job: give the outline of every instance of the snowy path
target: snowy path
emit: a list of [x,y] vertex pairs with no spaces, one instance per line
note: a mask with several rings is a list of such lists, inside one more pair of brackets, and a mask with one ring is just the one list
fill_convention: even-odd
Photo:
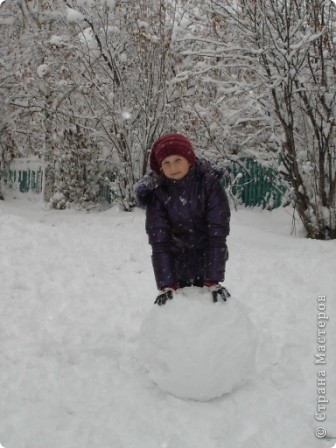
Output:
[[283,210],[273,213],[243,210],[233,214],[230,241],[230,259],[227,272],[227,285],[237,298],[248,305],[251,318],[258,329],[262,342],[258,357],[258,375],[244,387],[221,399],[206,403],[179,400],[160,391],[146,376],[136,355],[137,337],[140,325],[151,308],[156,293],[150,262],[150,251],[144,231],[144,216],[142,211],[126,214],[113,210],[92,214],[48,211],[35,204],[20,207],[15,203],[0,203],[1,244],[0,249],[0,317],[0,443],[6,448],[260,448],[332,447],[336,440],[316,439],[313,431],[320,424],[314,419],[317,403],[317,367],[314,363],[317,343],[317,296],[326,295],[327,314],[331,317],[327,327],[327,374],[328,418],[324,423],[330,438],[336,438],[336,283],[336,242],[311,241],[289,235],[291,217]]

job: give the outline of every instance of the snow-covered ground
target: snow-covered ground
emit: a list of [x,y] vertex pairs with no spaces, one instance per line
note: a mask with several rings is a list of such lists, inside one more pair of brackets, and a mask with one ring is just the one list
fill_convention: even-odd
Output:
[[[283,209],[272,212],[243,209],[233,213],[229,245],[230,253],[226,284],[233,297],[247,307],[248,314],[257,329],[261,343],[257,356],[257,372],[246,384],[224,397],[208,402],[181,400],[163,392],[150,380],[142,365],[137,344],[140,326],[152,309],[156,293],[150,259],[150,250],[144,230],[144,214],[141,209],[127,214],[114,209],[103,212],[49,211],[39,204],[19,201],[0,202],[0,399],[0,444],[7,448],[304,448],[332,447],[336,441],[336,243],[304,239],[298,223],[296,236],[291,234],[291,214]],[[315,364],[318,347],[326,347],[326,364]],[[314,434],[317,427],[319,435],[326,429],[328,437],[319,439]],[[322,338],[322,330],[326,332],[326,342]]]

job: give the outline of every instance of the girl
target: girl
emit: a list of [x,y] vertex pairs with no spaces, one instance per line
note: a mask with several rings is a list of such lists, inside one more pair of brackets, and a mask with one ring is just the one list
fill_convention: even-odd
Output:
[[227,196],[218,178],[221,173],[215,171],[209,163],[196,158],[192,144],[186,136],[176,133],[170,133],[160,137],[153,145],[150,156],[150,167],[152,172],[135,185],[135,193],[138,205],[146,207],[146,229],[152,249],[152,262],[157,286],[160,292],[154,303],[164,305],[168,299],[172,299],[176,290],[192,285],[209,288],[215,303],[219,297],[224,300],[231,295],[219,282],[224,281],[225,266],[228,256],[226,241],[229,231],[230,211]]

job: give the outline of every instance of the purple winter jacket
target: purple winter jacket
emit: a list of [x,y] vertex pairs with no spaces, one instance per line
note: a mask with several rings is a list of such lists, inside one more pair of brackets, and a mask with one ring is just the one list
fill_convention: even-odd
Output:
[[186,177],[180,180],[173,180],[163,177],[158,179],[151,175],[147,176],[135,186],[135,192],[139,206],[146,206],[146,229],[152,249],[152,261],[156,282],[159,289],[172,285],[185,286],[194,284],[200,286],[207,280],[219,282],[224,280],[225,266],[228,255],[226,240],[229,233],[230,211],[227,196],[218,178],[218,172],[214,171],[209,163],[203,163],[197,160],[195,165],[191,167]]

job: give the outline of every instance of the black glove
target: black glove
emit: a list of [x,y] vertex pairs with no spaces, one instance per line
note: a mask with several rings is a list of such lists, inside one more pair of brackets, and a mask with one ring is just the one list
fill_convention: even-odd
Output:
[[170,289],[167,288],[162,294],[158,295],[154,303],[155,304],[159,305],[163,305],[165,304],[167,300],[169,300],[173,299],[173,292],[174,290],[170,288]]
[[213,299],[213,302],[218,302],[218,297],[224,301],[226,301],[231,295],[227,289],[225,287],[218,284],[218,285],[210,287]]

